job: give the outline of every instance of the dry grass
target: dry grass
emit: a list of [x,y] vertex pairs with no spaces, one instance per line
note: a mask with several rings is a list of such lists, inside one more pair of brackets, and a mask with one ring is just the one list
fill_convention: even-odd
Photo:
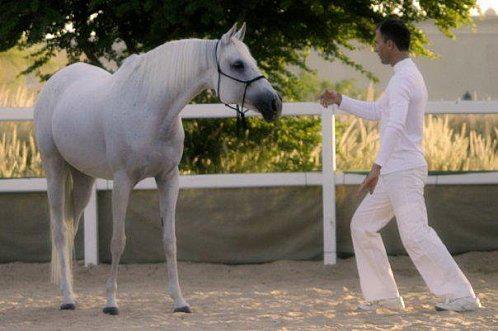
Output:
[[2,132],[0,142],[0,178],[31,177],[42,177],[43,173],[40,155],[36,147],[32,131],[27,135],[27,139],[24,139],[18,136],[18,126],[26,130],[30,130],[31,129],[26,127],[28,123],[17,124],[15,123],[2,123],[0,127]]
[[345,122],[347,126],[342,135],[337,138],[336,155],[337,169],[345,171],[346,170],[366,170],[370,168],[375,159],[376,154],[379,148],[380,144],[378,137],[378,133],[377,124],[353,117],[352,120]]
[[494,170],[498,169],[497,139],[498,132],[495,128],[492,132],[484,133],[480,133],[476,130],[468,129],[465,123],[454,126],[460,128],[458,131],[450,124],[450,116],[443,116],[437,117],[429,115],[426,120],[424,146],[426,157],[428,161],[430,169],[446,171],[451,170],[471,171],[472,170]]
[[25,88],[21,86],[14,90],[8,88],[8,86],[3,83],[0,87],[0,107],[10,108],[21,107],[31,107],[34,105],[38,91],[30,89]]
[[[498,130],[495,128],[481,132],[479,125],[474,125],[475,129],[469,129],[465,117],[448,115],[439,116],[427,115],[425,121],[424,138],[423,145],[430,170],[441,171],[485,171],[498,169]],[[369,169],[379,148],[379,134],[377,125],[358,119],[348,119],[347,128],[342,137],[339,137],[337,144],[337,168],[341,170],[365,170]]]
[[[32,123],[0,122],[0,178],[33,177],[39,177],[43,176],[40,154],[37,150],[35,143]],[[23,107],[32,107],[36,101],[37,91],[28,89],[21,86],[14,90],[10,89],[5,85],[0,85],[0,107],[10,108]]]
[[[495,126],[496,118],[492,119],[474,116],[437,116],[427,115],[425,125],[424,149],[430,170],[454,171],[498,170],[498,131]],[[21,177],[34,177],[43,176],[40,157],[34,142],[33,128],[31,123],[0,123],[0,177],[6,178]],[[339,118],[346,126],[343,134],[337,138],[337,168],[342,171],[367,170],[373,162],[379,146],[377,125],[360,119],[345,116]],[[223,157],[222,167],[240,172],[257,172],[258,168],[253,161],[258,160],[257,164],[278,163],[287,157],[307,157],[320,163],[320,145],[310,151],[310,155],[305,155],[301,152],[296,150],[294,154],[288,152],[271,157],[257,150],[248,150],[242,154],[236,150],[228,150]],[[0,85],[0,107],[30,107],[34,104],[37,92],[20,87],[13,91],[9,90],[4,86]]]
[[[469,130],[466,125],[461,125],[458,131],[450,126],[450,116],[434,116],[428,115],[425,126],[424,149],[430,170],[447,171],[465,171],[498,170],[498,130],[494,129],[493,133],[482,134],[474,130]],[[0,128],[1,135],[0,146],[0,177],[8,178],[17,177],[33,177],[42,176],[40,156],[35,146],[31,123],[1,123]],[[338,137],[337,146],[337,168],[344,171],[367,170],[371,165],[379,148],[378,131],[377,126],[359,119],[354,119],[348,123],[342,136]],[[257,172],[259,169],[253,169],[254,161],[258,164],[281,162],[281,158],[293,156],[277,154],[277,159],[268,159],[257,150],[241,154],[234,150],[226,153],[223,158],[222,166],[240,172]],[[320,150],[317,146],[309,157],[319,161]],[[249,170],[246,164],[251,165]]]

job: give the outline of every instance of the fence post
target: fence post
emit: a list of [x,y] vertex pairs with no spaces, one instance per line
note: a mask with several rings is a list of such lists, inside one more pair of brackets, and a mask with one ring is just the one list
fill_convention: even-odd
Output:
[[336,264],[336,223],[335,178],[335,157],[336,153],[335,148],[335,120],[334,111],[337,107],[329,107],[323,110],[321,116],[322,138],[322,187],[323,209],[323,225],[324,265]]
[[94,265],[98,265],[98,231],[97,208],[97,182],[93,186],[89,202],[87,206],[84,211],[84,262],[85,266]]

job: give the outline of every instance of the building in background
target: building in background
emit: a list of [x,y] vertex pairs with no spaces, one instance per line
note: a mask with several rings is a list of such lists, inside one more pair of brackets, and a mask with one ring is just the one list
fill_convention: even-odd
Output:
[[[430,41],[429,49],[438,54],[440,58],[434,59],[419,57],[414,59],[424,76],[429,92],[429,100],[458,100],[464,97],[476,100],[498,100],[498,17],[493,9],[488,9],[484,16],[474,18],[475,27],[467,26],[454,31],[456,39],[447,38],[430,22],[425,22],[420,25],[427,35]],[[346,65],[336,62],[331,63],[320,57],[317,53],[313,53],[308,60],[308,64],[317,71],[320,78],[336,81],[353,79],[357,87],[367,89],[371,83],[365,76]],[[382,65],[377,56],[370,47],[363,46],[360,50],[346,53],[353,59],[375,74],[381,80],[373,87],[378,91],[384,89],[393,70],[389,67]]]

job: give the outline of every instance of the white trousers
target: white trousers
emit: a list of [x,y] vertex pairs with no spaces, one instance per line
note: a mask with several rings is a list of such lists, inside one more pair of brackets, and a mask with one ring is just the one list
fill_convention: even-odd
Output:
[[368,194],[355,212],[351,224],[351,231],[361,288],[365,299],[370,301],[397,297],[399,294],[381,237],[378,232],[395,216],[403,245],[431,292],[436,295],[451,299],[469,296],[475,297],[472,287],[436,233],[428,224],[427,213],[423,194],[425,181],[427,177],[427,167],[422,167],[388,174],[380,176],[377,186],[372,195]]

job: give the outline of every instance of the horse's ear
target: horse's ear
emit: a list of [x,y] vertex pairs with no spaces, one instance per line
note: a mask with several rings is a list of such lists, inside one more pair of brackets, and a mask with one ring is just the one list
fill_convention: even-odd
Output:
[[230,30],[223,35],[221,39],[221,41],[225,43],[229,43],[230,42],[230,38],[236,33],[237,27],[237,23],[235,23]]
[[239,31],[236,32],[234,36],[235,37],[241,41],[243,41],[245,35],[246,29],[246,24],[245,21]]

